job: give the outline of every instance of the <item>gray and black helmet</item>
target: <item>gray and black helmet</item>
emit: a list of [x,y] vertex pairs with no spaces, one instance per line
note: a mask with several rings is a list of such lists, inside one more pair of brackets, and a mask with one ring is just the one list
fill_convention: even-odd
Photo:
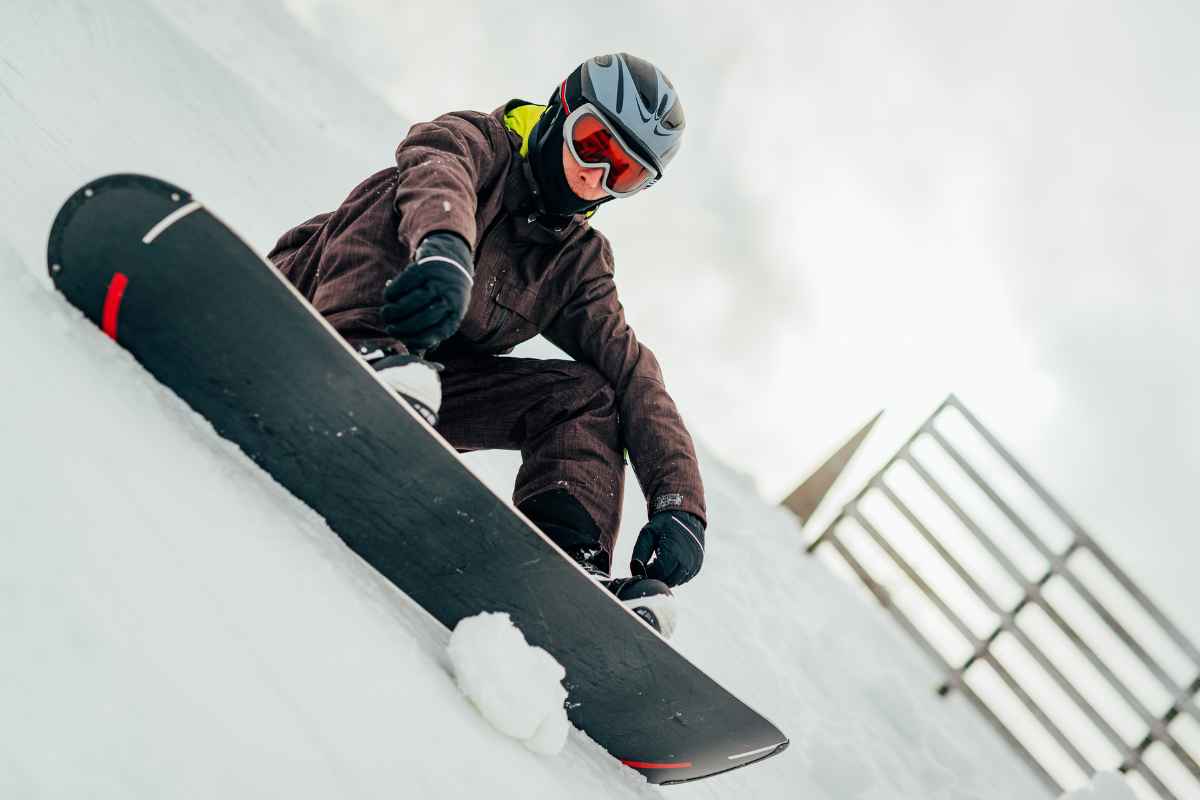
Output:
[[608,200],[583,201],[572,193],[562,172],[560,149],[565,119],[582,104],[591,104],[620,135],[623,141],[655,170],[657,180],[678,151],[685,125],[684,112],[675,88],[668,78],[649,61],[624,53],[594,57],[581,64],[557,87],[547,103],[547,108],[534,130],[530,142],[530,161],[542,190],[541,203],[546,211],[560,215],[580,213]]
[[678,150],[685,125],[684,112],[673,84],[659,69],[649,62],[625,53],[594,57],[581,65],[562,85],[568,115],[579,102],[571,103],[574,85],[577,81],[579,98],[594,105],[634,148],[656,168],[660,177]]

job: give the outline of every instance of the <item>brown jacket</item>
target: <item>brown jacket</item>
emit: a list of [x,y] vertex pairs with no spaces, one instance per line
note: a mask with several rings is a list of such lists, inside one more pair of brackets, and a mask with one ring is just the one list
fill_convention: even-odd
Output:
[[702,484],[692,440],[665,388],[658,361],[627,325],[614,281],[612,251],[607,239],[579,215],[560,230],[547,229],[533,214],[535,186],[527,161],[520,154],[521,138],[504,125],[504,114],[516,101],[492,113],[456,112],[413,126],[396,151],[397,167],[381,170],[356,187],[337,210],[318,216],[285,233],[268,256],[347,340],[359,346],[396,345],[382,328],[379,313],[384,283],[408,265],[419,242],[432,231],[453,231],[473,246],[475,280],[468,311],[457,333],[434,353],[504,353],[540,333],[575,359],[594,367],[610,382],[617,396],[621,434],[651,512],[675,507],[706,519]]

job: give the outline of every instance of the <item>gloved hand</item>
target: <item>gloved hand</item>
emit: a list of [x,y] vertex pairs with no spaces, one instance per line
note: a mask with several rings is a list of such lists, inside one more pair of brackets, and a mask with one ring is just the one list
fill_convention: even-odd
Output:
[[466,313],[473,281],[473,263],[467,243],[457,234],[439,231],[427,235],[418,246],[414,261],[405,271],[386,285],[381,314],[387,333],[402,342],[410,351],[421,351],[432,348],[455,332]]
[[704,556],[704,523],[692,514],[680,511],[663,511],[655,514],[641,530],[634,547],[631,564],[631,570],[635,576],[642,572],[648,577],[658,579],[671,586],[678,586],[693,578],[700,570]]

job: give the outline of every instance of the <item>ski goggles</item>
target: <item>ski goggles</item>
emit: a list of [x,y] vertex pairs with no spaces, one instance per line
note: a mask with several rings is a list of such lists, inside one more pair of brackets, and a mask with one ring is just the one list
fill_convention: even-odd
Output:
[[658,178],[657,170],[627,146],[613,127],[609,125],[590,103],[581,106],[572,111],[564,122],[564,139],[572,155],[581,166],[604,169],[603,187],[609,195],[618,198],[629,196],[647,187]]

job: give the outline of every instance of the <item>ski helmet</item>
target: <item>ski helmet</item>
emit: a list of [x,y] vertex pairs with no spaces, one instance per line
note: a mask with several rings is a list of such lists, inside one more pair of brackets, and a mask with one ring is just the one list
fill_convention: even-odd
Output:
[[685,124],[684,112],[673,84],[659,69],[649,62],[626,53],[594,57],[579,65],[555,90],[531,137],[530,162],[543,193],[543,206],[547,212],[563,215],[579,213],[613,198],[607,197],[599,201],[582,200],[571,191],[562,169],[560,148],[554,145],[562,141],[564,123],[570,114],[587,103],[617,132],[623,142],[656,173],[646,186],[661,178],[666,166],[677,154]]
[[592,104],[625,136],[627,143],[653,164],[661,178],[666,166],[674,157],[680,145],[685,122],[683,109],[672,83],[657,67],[647,61],[624,53],[596,57],[581,65],[571,77],[578,75],[580,94],[584,101]]

